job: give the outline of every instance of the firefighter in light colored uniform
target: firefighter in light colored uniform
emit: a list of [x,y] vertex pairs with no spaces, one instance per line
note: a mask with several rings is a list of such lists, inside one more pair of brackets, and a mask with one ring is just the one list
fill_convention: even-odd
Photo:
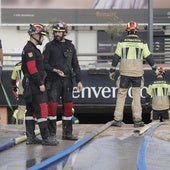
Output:
[[132,87],[133,102],[132,107],[134,126],[135,127],[139,127],[144,126],[144,122],[142,120],[142,111],[141,102],[140,91],[142,83],[143,73],[144,75],[143,63],[143,59],[145,59],[152,68],[155,71],[157,67],[154,62],[153,58],[148,48],[148,45],[142,40],[136,34],[139,29],[139,28],[136,22],[132,21],[131,21],[127,24],[126,28],[127,36],[123,38],[123,40],[118,43],[116,49],[115,54],[113,57],[112,66],[110,69],[110,75],[109,75],[111,80],[114,80],[114,77],[117,64],[120,62],[119,68],[120,76],[120,82],[117,96],[116,107],[114,113],[114,121],[112,125],[122,127],[123,113],[125,101],[125,100],[127,93],[129,87]]
[[17,99],[18,108],[14,111],[14,113],[12,117],[12,124],[15,124],[17,119],[18,123],[19,124],[23,124],[25,116],[26,109],[25,102],[23,94],[23,88],[22,83],[23,77],[23,73],[21,69],[21,65],[22,63],[20,62],[16,64],[12,72],[11,77],[11,81],[12,89],[14,94]]
[[151,102],[152,112],[152,120],[155,121],[161,121],[161,122],[169,119],[169,115],[168,111],[170,106],[169,100],[170,92],[170,84],[166,81],[164,77],[166,72],[166,69],[162,67],[159,67],[157,72],[156,73],[156,80],[155,80],[148,86],[146,98],[146,105],[149,105]]

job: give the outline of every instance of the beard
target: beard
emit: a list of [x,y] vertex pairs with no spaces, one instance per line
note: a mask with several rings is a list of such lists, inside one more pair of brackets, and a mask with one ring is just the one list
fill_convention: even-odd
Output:
[[54,39],[56,42],[59,42],[63,40],[64,36],[55,36]]

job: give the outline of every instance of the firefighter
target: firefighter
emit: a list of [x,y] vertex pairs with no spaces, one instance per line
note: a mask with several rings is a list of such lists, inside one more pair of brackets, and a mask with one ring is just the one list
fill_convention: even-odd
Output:
[[[44,84],[45,76],[46,78],[46,73],[43,66],[43,57],[40,50],[36,47],[39,45],[42,45],[44,38],[48,33],[43,25],[38,23],[36,24],[30,24],[28,31],[30,38],[29,40],[23,49],[22,54],[22,70],[24,75],[23,82],[24,92],[24,96],[26,104],[26,108],[27,110],[25,118],[26,132],[27,139],[26,144],[38,144],[54,146],[58,144],[58,141],[55,141],[50,138],[47,122],[48,113],[47,98],[46,89]],[[35,115],[38,123],[42,140],[36,137],[34,130],[35,130]]]
[[14,112],[13,116],[12,117],[12,124],[16,124],[16,120],[18,123],[19,124],[23,124],[24,122],[25,114],[26,110],[24,97],[23,94],[23,85],[22,87],[23,74],[21,69],[21,65],[22,63],[20,62],[16,64],[12,72],[11,77],[11,81],[12,89],[13,93],[17,100],[18,107],[17,108]]
[[83,87],[81,81],[81,72],[75,48],[71,40],[66,39],[65,37],[68,31],[68,25],[62,21],[56,21],[52,26],[53,33],[54,39],[46,44],[44,52],[43,51],[44,57],[44,63],[47,74],[46,84],[49,102],[49,127],[51,134],[55,139],[56,135],[56,123],[58,110],[57,109],[61,100],[63,109],[62,118],[62,127],[63,125],[62,139],[67,140],[77,140],[77,137],[72,134],[73,129],[72,124],[72,120],[73,114],[72,110],[73,106],[73,100],[72,96],[73,88],[73,79],[75,78],[77,84],[77,88],[80,92]]
[[120,76],[120,80],[117,97],[116,106],[114,113],[114,118],[113,125],[116,126],[121,127],[122,125],[123,116],[123,112],[125,101],[125,100],[127,93],[129,87],[132,87],[133,102],[132,106],[132,110],[134,125],[134,127],[140,127],[144,126],[144,122],[142,120],[142,111],[141,104],[140,91],[142,84],[144,71],[143,68],[143,59],[145,59],[155,72],[157,67],[158,66],[156,66],[152,56],[148,48],[148,45],[142,40],[141,40],[137,34],[139,28],[136,22],[132,21],[129,21],[126,27],[127,36],[123,38],[123,40],[119,42],[118,42],[115,53],[113,57],[112,66],[110,69],[110,73],[109,76],[111,80],[114,80],[114,77],[117,64],[120,62],[119,68]]
[[169,83],[165,80],[165,77],[166,69],[162,67],[158,67],[156,74],[156,78],[148,87],[146,97],[146,104],[148,107],[151,103],[152,111],[152,120],[155,121],[159,121],[161,122],[169,119],[169,115],[168,111],[170,106],[169,101],[170,91],[170,87]]
[[0,41],[0,84],[2,80],[2,73],[3,59],[3,52],[1,40]]

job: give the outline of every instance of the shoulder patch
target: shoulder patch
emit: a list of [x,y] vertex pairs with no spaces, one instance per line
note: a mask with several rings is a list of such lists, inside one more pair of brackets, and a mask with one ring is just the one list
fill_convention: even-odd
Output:
[[33,57],[33,53],[31,52],[29,52],[28,55],[29,57]]

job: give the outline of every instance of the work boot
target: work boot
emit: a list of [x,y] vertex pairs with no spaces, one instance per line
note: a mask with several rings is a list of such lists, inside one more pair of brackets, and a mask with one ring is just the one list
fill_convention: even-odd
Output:
[[57,129],[56,120],[52,120],[48,119],[48,127],[50,138],[50,140],[55,141],[59,143],[57,139],[56,134]]
[[36,137],[35,132],[35,122],[36,124],[35,120],[25,120],[26,130],[27,141],[26,142],[27,145],[36,144],[42,144],[42,140],[40,140],[40,139]]
[[59,143],[56,138],[51,138],[48,127],[47,123],[48,125],[48,122],[46,121],[39,123],[40,132],[42,137],[42,145],[55,146],[59,144]]
[[50,138],[52,137],[48,137],[48,138],[42,140],[42,145],[55,146],[59,144],[59,143],[56,139],[54,140]]
[[49,133],[51,137],[56,137],[56,133],[57,129],[56,120],[52,120],[48,119],[47,123],[48,121],[48,127]]
[[21,119],[18,119],[18,125],[24,124],[22,123],[25,122]]
[[59,143],[57,139],[56,135],[52,136],[50,134],[50,137],[49,137],[51,141],[56,141],[54,142]]
[[63,130],[62,139],[65,140],[78,140],[77,136],[74,136],[72,133],[72,128],[73,130],[72,125],[72,120],[62,120],[62,124]]
[[122,127],[120,126],[122,126],[122,122],[121,121],[113,120],[112,126]]
[[144,126],[144,122],[142,121],[136,121],[134,122],[134,126],[135,128],[139,127],[143,127]]
[[77,136],[75,136],[72,134],[68,135],[63,135],[62,138],[64,140],[78,140]]
[[26,143],[27,145],[36,144],[41,144],[42,142],[42,140],[36,137],[32,138],[27,138]]
[[38,138],[36,137],[35,132],[35,121],[33,120],[25,120],[26,130],[26,134],[27,138],[26,143],[27,145],[36,144],[41,144],[42,141]]

